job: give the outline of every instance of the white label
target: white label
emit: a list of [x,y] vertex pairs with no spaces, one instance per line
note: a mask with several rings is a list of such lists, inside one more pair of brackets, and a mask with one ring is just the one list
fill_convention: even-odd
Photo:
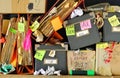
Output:
[[58,60],[56,59],[44,59],[44,64],[57,64],[58,62]]
[[112,27],[112,32],[120,32],[120,26],[118,27],[119,26],[115,27]]
[[89,31],[88,30],[84,30],[82,31],[76,32],[76,36],[79,37],[86,35],[90,34],[89,33]]

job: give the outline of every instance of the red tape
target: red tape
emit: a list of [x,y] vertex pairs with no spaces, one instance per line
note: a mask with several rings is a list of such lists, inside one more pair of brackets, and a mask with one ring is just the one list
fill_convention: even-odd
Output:
[[6,41],[4,37],[3,36],[0,40],[0,43],[4,43]]

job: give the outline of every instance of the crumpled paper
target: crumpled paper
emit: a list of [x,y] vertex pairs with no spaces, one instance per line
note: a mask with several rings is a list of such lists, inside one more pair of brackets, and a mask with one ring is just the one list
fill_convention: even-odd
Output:
[[82,16],[83,14],[83,10],[79,7],[74,10],[73,11],[70,16],[70,18],[73,18],[77,16]]
[[55,71],[55,67],[53,65],[51,68],[49,65],[46,71],[45,70],[41,68],[40,70],[34,72],[34,75],[40,75],[38,74],[47,75],[55,75],[60,76],[60,74],[61,70],[59,70]]
[[2,66],[0,68],[0,73],[3,73],[5,75],[10,73],[16,70],[15,69],[11,64],[2,64]]

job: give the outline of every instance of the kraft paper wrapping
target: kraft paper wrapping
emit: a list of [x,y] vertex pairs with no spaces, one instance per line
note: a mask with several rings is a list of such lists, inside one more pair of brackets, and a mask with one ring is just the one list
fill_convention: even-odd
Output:
[[80,53],[75,53],[75,51],[68,51],[67,54],[68,67],[68,71],[76,69],[85,70],[95,70],[95,51],[87,50],[83,51],[78,52]]

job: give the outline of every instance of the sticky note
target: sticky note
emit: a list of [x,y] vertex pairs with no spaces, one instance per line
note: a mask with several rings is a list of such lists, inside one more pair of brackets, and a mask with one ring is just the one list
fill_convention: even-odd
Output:
[[45,55],[46,51],[47,50],[37,50],[35,56],[33,57],[39,60],[42,61]]
[[108,19],[108,20],[111,25],[111,26],[115,27],[113,26],[118,26],[120,23],[116,15],[113,16],[109,18]]
[[24,32],[25,30],[25,24],[20,22],[18,22],[18,31],[20,32]]
[[9,31],[15,34],[17,33],[17,30],[13,29],[15,28],[10,28]]
[[100,48],[104,48],[108,47],[108,43],[99,43],[95,45],[97,46],[95,47]]
[[69,36],[74,36],[75,35],[75,31],[74,24],[71,25],[66,27],[66,35]]
[[62,28],[62,22],[59,16],[51,20],[51,23],[55,31],[56,31]]
[[80,22],[80,26],[81,30],[85,30],[91,28],[92,26],[91,25],[91,21],[90,20],[87,20]]
[[31,27],[30,25],[30,29],[33,31],[37,30],[39,26],[40,25],[38,21],[35,21],[32,25]]

